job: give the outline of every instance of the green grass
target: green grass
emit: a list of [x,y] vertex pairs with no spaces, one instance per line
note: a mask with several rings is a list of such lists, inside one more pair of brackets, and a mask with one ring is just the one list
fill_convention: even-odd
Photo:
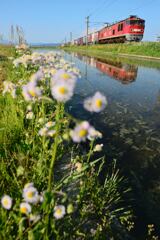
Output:
[[10,71],[11,65],[11,61],[7,58],[14,56],[15,52],[14,48],[12,46],[4,45],[0,45],[0,89],[2,89],[2,85],[3,81],[5,81],[8,77],[8,75]]
[[133,43],[117,44],[93,45],[87,46],[89,47],[83,46],[71,46],[65,47],[62,49],[67,49],[73,51],[84,51],[89,54],[103,55],[103,56],[109,53],[117,55],[118,54],[128,54],[145,56],[152,57],[160,57],[160,43],[152,42],[141,42],[139,43]]

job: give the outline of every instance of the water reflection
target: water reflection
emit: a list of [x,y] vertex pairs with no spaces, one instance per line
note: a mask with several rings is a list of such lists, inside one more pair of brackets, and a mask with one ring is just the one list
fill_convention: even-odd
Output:
[[[108,159],[116,159],[119,167],[125,176],[127,176],[134,192],[133,201],[137,218],[137,231],[141,232],[144,224],[153,223],[158,226],[160,219],[160,167],[160,82],[160,73],[156,69],[125,63],[118,60],[114,61],[111,59],[103,60],[91,58],[77,54],[66,55],[66,59],[72,58],[72,60],[80,69],[82,73],[82,78],[78,83],[75,96],[70,103],[72,114],[81,119],[88,119],[98,129],[103,132],[105,145],[104,152]],[[83,107],[83,101],[85,97],[91,95],[96,91],[100,91],[107,96],[109,104],[106,110],[99,115],[87,113]],[[119,80],[114,82],[114,79]],[[145,236],[143,231],[142,236]]]
[[[104,153],[108,163],[115,159],[123,175],[127,176],[129,183],[133,190],[133,202],[131,203],[134,208],[137,222],[136,227],[139,237],[133,239],[146,239],[144,236],[143,226],[152,223],[159,227],[160,219],[160,142],[160,64],[157,62],[146,62],[131,60],[124,61],[118,58],[114,59],[109,56],[105,61],[100,59],[90,58],[76,53],[72,54],[64,53],[65,59],[74,63],[81,71],[82,78],[78,81],[75,94],[73,98],[67,105],[68,109],[76,118],[88,120],[99,130],[103,133]],[[85,98],[95,93],[95,91],[100,91],[108,98],[108,107],[100,114],[91,114],[83,109],[83,102]]]
[[108,60],[103,60],[99,58],[95,59],[97,58],[90,57],[90,58],[79,54],[77,53],[73,53],[73,56],[76,57],[81,60],[87,64],[91,65],[93,67],[97,68],[98,70],[112,78],[113,78],[119,81],[123,84],[128,84],[136,80],[138,67],[134,66],[135,65],[123,64],[123,63],[119,61],[115,61],[107,59]]

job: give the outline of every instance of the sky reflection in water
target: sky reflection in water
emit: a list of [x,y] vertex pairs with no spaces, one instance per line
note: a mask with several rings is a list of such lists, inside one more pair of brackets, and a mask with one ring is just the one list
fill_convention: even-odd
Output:
[[[160,68],[153,68],[154,64],[149,67],[140,66],[137,64],[132,65],[125,63],[119,59],[114,60],[111,58],[105,60],[91,58],[74,53],[70,54],[65,53],[64,55],[67,60],[74,62],[81,71],[82,77],[79,81],[77,86],[75,95],[68,107],[71,113],[75,116],[81,119],[88,119],[98,129],[102,131],[104,135],[103,141],[105,142],[104,152],[108,159],[117,159],[118,165],[129,179],[133,189],[135,202],[134,202],[137,213],[141,223],[140,227],[146,222],[160,223],[160,207],[159,203],[160,199],[160,123]],[[100,91],[108,98],[108,107],[100,114],[91,114],[85,111],[83,107],[83,99],[91,95],[96,91]]]

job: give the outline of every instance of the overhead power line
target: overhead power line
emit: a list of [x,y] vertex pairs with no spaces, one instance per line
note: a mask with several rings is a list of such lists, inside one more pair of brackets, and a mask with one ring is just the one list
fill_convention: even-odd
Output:
[[103,1],[101,5],[98,6],[100,7],[98,7],[91,12],[89,13],[91,14],[88,14],[89,17],[93,15],[95,14],[93,13],[95,13],[100,9],[101,9],[103,5],[107,3],[109,1],[110,3],[110,0],[107,0]]
[[147,2],[147,0],[145,0],[145,4],[144,2],[139,5],[139,6],[134,9],[131,10],[131,14],[133,11],[136,11],[140,9],[150,5],[152,3],[153,5],[155,1],[158,1],[156,0],[151,0]]

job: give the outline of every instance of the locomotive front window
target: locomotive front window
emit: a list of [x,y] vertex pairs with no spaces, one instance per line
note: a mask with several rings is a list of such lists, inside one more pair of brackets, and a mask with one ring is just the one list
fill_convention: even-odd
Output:
[[128,25],[139,25],[144,26],[145,22],[144,20],[127,20],[126,23]]

